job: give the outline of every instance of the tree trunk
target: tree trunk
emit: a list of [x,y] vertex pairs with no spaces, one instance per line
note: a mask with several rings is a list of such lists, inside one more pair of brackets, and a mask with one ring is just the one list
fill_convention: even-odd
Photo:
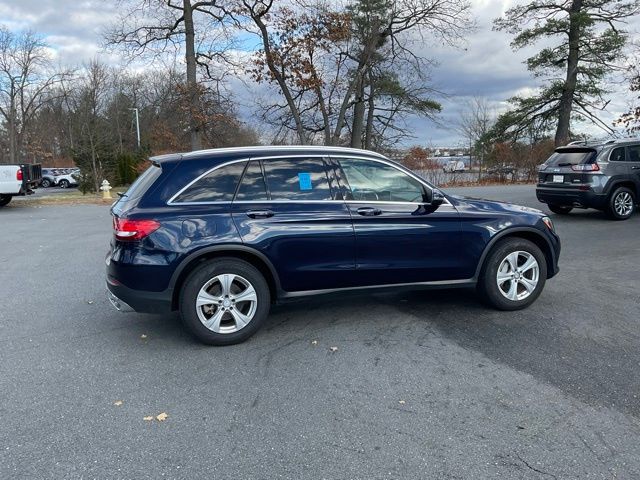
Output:
[[571,6],[570,12],[569,45],[569,53],[567,61],[567,68],[566,77],[559,105],[559,113],[558,124],[555,139],[555,143],[556,147],[566,145],[570,140],[570,124],[573,100],[577,81],[577,72],[579,57],[580,27],[581,22],[579,17],[582,7],[582,0],[574,0]]
[[9,163],[13,164],[17,163],[17,148],[16,135],[17,131],[16,118],[15,91],[13,81],[11,87],[11,93],[9,113],[8,124],[9,146]]
[[365,143],[364,148],[369,150],[372,148],[373,134],[373,128],[375,109],[375,105],[374,86],[372,78],[370,74],[369,79],[369,96],[367,101],[368,103],[367,119],[365,131]]
[[195,40],[195,36],[192,5],[190,0],[183,0],[183,10],[185,30],[185,57],[187,69],[187,94],[189,102],[189,115],[191,148],[193,150],[198,150],[202,148],[201,139],[200,122],[198,118],[198,112],[200,108],[200,95],[199,86],[197,82],[196,69]]
[[362,139],[364,126],[365,106],[364,91],[365,93],[365,83],[364,79],[365,75],[363,71],[359,76],[355,89],[354,110],[353,114],[351,146],[353,148],[362,148]]

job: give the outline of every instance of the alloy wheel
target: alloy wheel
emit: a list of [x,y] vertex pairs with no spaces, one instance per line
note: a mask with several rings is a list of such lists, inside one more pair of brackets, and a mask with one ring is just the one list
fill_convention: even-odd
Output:
[[531,253],[524,251],[515,251],[506,256],[501,262],[497,272],[496,279],[499,291],[503,296],[512,301],[520,301],[525,299],[533,293],[538,285],[540,268],[536,259]]
[[633,210],[633,198],[630,193],[623,191],[616,196],[614,200],[614,207],[616,214],[622,217],[625,217],[631,214]]
[[248,325],[255,315],[258,303],[256,291],[249,281],[241,276],[229,273],[216,276],[207,282],[200,290],[196,298],[196,309],[198,317],[206,328],[216,333],[225,334],[237,332]]

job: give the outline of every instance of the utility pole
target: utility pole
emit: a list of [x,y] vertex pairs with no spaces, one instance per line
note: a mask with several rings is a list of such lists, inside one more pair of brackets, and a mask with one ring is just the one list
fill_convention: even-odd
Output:
[[140,134],[139,117],[138,108],[131,108],[128,110],[133,110],[135,113],[136,128],[137,134],[137,143],[138,149],[140,148],[141,144]]

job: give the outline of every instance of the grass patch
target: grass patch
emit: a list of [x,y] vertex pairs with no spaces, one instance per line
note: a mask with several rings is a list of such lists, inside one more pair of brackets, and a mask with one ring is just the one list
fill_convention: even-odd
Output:
[[118,198],[117,193],[126,191],[126,187],[115,187],[111,192],[113,199],[102,199],[102,193],[97,194],[91,193],[84,194],[77,189],[73,188],[63,192],[58,192],[47,194],[41,194],[38,190],[32,195],[21,197],[14,197],[10,205],[57,205],[89,204],[110,205]]

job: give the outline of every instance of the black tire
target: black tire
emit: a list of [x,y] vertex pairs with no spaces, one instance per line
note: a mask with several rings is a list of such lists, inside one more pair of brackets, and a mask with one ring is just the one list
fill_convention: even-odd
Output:
[[[547,276],[547,265],[545,256],[538,246],[526,239],[512,237],[499,241],[494,245],[486,258],[481,270],[477,287],[478,293],[483,301],[499,310],[517,310],[525,308],[535,301],[543,290]],[[538,270],[537,283],[531,293],[519,300],[512,300],[508,298],[501,292],[497,282],[498,269],[509,254],[516,252],[525,252],[536,259]],[[523,286],[516,283],[516,297]],[[510,287],[511,283],[504,282],[503,288]],[[518,259],[524,259],[525,255],[519,255]],[[526,275],[524,279],[531,279]],[[525,272],[528,276],[530,272]]]
[[51,185],[51,181],[45,178],[45,179],[42,180],[41,185],[44,188],[49,188]]
[[[613,192],[609,198],[606,211],[609,217],[615,220],[626,220],[632,216],[636,209],[636,200],[634,192],[630,189],[626,187],[619,187],[613,191]],[[629,200],[624,203],[628,206],[624,209],[620,204],[623,200]]]
[[[211,345],[229,345],[243,342],[253,335],[262,325],[268,316],[271,300],[268,283],[262,274],[252,265],[242,260],[231,258],[221,258],[208,261],[198,267],[188,276],[181,289],[179,307],[183,323],[192,334],[203,343]],[[199,307],[195,303],[201,289],[209,282],[223,274],[232,274],[241,278],[234,280],[232,287],[237,289],[241,286],[240,279],[246,281],[255,290],[256,298],[255,310],[251,319],[245,326],[235,331],[224,333],[216,332],[206,327],[200,318],[198,309],[205,319],[213,319],[223,307],[213,303]],[[221,316],[223,328],[233,329],[238,327],[232,309],[237,304],[233,303]],[[253,305],[249,302],[243,302],[241,309],[249,309],[242,314],[249,313]],[[222,285],[215,282],[211,288]],[[219,292],[213,294],[223,297]]]
[[69,187],[70,186],[70,182],[68,181],[69,180],[63,179],[59,181],[58,184],[59,187],[64,189]]
[[4,207],[5,206],[11,201],[12,197],[13,196],[7,195],[0,195],[0,207]]
[[562,215],[566,215],[570,213],[573,209],[573,207],[568,206],[556,205],[548,204],[548,207],[551,212]]

